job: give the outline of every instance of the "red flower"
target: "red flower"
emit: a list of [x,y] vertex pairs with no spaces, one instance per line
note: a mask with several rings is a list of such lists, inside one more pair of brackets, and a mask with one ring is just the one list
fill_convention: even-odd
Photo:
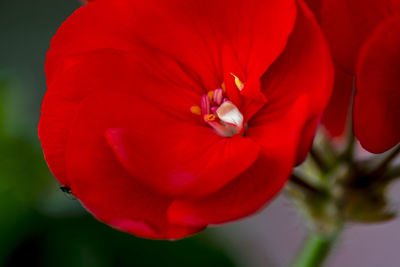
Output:
[[287,179],[295,163],[304,158],[311,143],[317,123],[330,95],[332,70],[328,49],[312,16],[303,3],[289,0],[250,0],[245,2],[237,0],[98,0],[79,9],[62,25],[53,39],[47,56],[46,69],[48,90],[43,102],[39,133],[46,159],[52,171],[62,185],[70,187],[75,196],[100,220],[117,228],[143,237],[174,239],[198,232],[208,225],[226,222],[246,216],[258,210],[277,194]]
[[361,47],[376,26],[394,14],[398,10],[400,1],[396,0],[337,0],[333,1],[329,0],[306,0],[314,11],[327,38],[332,51],[334,60],[336,64],[335,87],[333,93],[332,98],[324,115],[322,121],[329,133],[333,136],[339,136],[343,134],[345,129],[352,94],[355,70],[358,60],[359,52]]
[[355,134],[365,148],[372,152],[382,152],[398,143],[400,139],[399,119],[399,107],[398,103],[400,99],[395,97],[399,95],[399,81],[397,77],[400,70],[396,55],[399,51],[397,36],[398,30],[392,21],[393,17],[400,15],[400,0],[370,0],[366,1],[358,0],[306,0],[317,15],[318,19],[331,47],[336,67],[335,88],[330,102],[323,118],[323,122],[330,133],[334,136],[341,135],[345,128],[350,102],[355,74],[357,74],[356,86],[357,92],[355,96],[353,113]]

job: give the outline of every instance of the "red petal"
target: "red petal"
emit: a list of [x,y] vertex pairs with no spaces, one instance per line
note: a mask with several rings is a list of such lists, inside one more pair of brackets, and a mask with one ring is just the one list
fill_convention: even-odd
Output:
[[332,96],[331,95],[330,101],[323,115],[322,122],[329,134],[333,137],[338,137],[342,136],[345,132],[346,126],[348,121],[350,105],[351,100],[353,92],[353,76],[346,73],[339,68],[335,68],[335,84]]
[[248,215],[258,210],[275,196],[285,183],[291,171],[295,160],[295,156],[299,139],[300,133],[305,121],[308,103],[307,98],[300,96],[289,112],[283,117],[277,119],[267,125],[261,126],[250,127],[248,131],[248,137],[254,139],[262,144],[259,158],[248,170],[219,191],[203,198],[188,200],[183,199],[174,201],[168,210],[168,216],[171,222],[176,224],[198,226],[221,223],[237,219]]
[[400,15],[383,23],[375,30],[363,47],[360,54],[360,58],[357,70],[357,92],[355,97],[353,113],[354,119],[354,128],[355,134],[364,148],[373,153],[380,153],[385,151],[397,144],[400,140],[400,49]]
[[335,61],[342,68],[349,73],[353,73],[358,56],[360,48],[366,38],[376,26],[386,18],[396,11],[392,5],[388,1],[378,0],[328,0],[324,0],[322,5],[321,18],[321,25],[331,47]]
[[108,49],[115,49],[125,51],[132,49],[136,37],[133,33],[133,26],[132,11],[128,1],[118,0],[111,0],[112,4],[108,1],[94,1],[89,5],[81,7],[72,14],[61,26],[52,40],[50,51],[52,53],[60,53],[64,55],[75,55],[90,51],[107,48]]
[[54,77],[58,77],[63,68],[63,58],[67,56],[76,55],[98,50],[104,49],[124,51],[130,51],[135,49],[137,43],[133,28],[132,11],[127,1],[121,0],[112,0],[112,4],[108,1],[92,1],[92,3],[84,6],[75,11],[60,27],[51,42],[50,49],[47,54],[45,67],[46,75],[46,80],[48,87],[52,82]]
[[210,0],[201,1],[193,0],[146,0],[144,1],[136,1],[132,3],[136,11],[134,16],[137,24],[137,30],[142,38],[192,68],[200,75],[205,88],[212,89],[219,87],[223,79],[221,60],[221,48],[225,45],[231,46],[239,63],[246,75],[260,77],[281,52],[285,46],[287,38],[292,30],[296,12],[294,0],[283,0],[279,1],[267,0],[250,0],[245,2],[238,0],[222,0],[218,1]]
[[[136,119],[136,128],[129,131],[121,129],[109,129],[106,133],[107,139],[117,157],[129,172],[143,184],[160,193],[171,195],[184,195],[192,197],[208,194],[216,191],[243,172],[255,161],[258,155],[258,145],[250,139],[237,135],[230,138],[224,138],[214,133],[208,128],[179,123],[164,126],[153,124],[151,120],[141,122]],[[162,116],[157,123],[162,123]]]
[[97,218],[117,228],[139,236],[151,238],[174,239],[183,237],[203,229],[177,226],[169,223],[166,218],[166,210],[172,200],[168,197],[162,196],[143,186],[124,170],[115,158],[104,137],[105,130],[109,127],[128,123],[125,118],[135,112],[130,108],[134,103],[128,95],[108,93],[102,94],[100,93],[84,100],[80,106],[77,116],[72,125],[68,141],[67,154],[67,173],[72,191]]

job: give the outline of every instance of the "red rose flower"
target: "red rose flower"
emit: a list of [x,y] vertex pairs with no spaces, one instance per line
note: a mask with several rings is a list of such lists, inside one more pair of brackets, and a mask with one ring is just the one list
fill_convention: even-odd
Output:
[[226,222],[252,214],[273,198],[285,183],[295,163],[304,158],[312,141],[316,126],[330,96],[332,77],[332,68],[328,48],[311,13],[303,3],[290,0],[251,0],[246,2],[235,0],[98,0],[77,10],[60,28],[52,41],[50,50],[47,55],[46,70],[48,89],[43,102],[39,134],[46,159],[53,173],[63,186],[68,187],[90,212],[100,220],[118,229],[149,238],[176,239],[198,232],[208,225]]
[[354,122],[354,131],[364,148],[375,153],[382,152],[398,143],[400,139],[399,99],[399,83],[398,74],[400,70],[397,59],[399,51],[398,28],[395,24],[396,17],[400,15],[400,0],[370,0],[366,1],[356,0],[306,0],[316,14],[332,50],[336,68],[335,86],[332,97],[323,118],[323,122],[330,133],[334,136],[338,136],[342,134],[345,128],[353,87],[354,75],[356,75],[356,88],[357,92],[354,98],[353,114]]
[[399,11],[400,4],[400,0],[370,0],[366,1],[358,0],[306,0],[314,11],[327,38],[332,51],[333,57],[336,64],[335,74],[335,86],[331,100],[323,117],[322,121],[329,133],[333,136],[339,136],[344,133],[349,111],[353,88],[355,70],[359,57],[360,49],[375,28],[386,19],[391,17]]

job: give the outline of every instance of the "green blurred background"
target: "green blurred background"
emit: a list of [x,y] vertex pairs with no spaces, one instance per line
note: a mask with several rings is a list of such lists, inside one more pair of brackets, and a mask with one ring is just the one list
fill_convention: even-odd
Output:
[[98,222],[85,212],[77,200],[72,199],[60,191],[57,183],[50,173],[43,158],[37,134],[37,125],[39,118],[41,101],[46,88],[44,70],[45,54],[50,44],[50,40],[58,27],[80,4],[77,0],[42,0],[8,1],[0,0],[0,161],[0,266],[85,266],[234,266],[233,262],[209,239],[207,233],[176,242],[143,240],[115,230]]

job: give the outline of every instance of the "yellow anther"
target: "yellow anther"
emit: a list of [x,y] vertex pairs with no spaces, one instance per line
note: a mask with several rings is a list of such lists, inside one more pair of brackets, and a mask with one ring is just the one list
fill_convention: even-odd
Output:
[[223,93],[226,93],[226,86],[224,82],[221,84],[221,87],[223,91]]
[[207,95],[209,98],[211,102],[213,100],[214,92],[215,91],[208,91]]
[[198,106],[191,106],[190,110],[192,113],[197,115],[201,115],[201,108]]
[[208,114],[204,116],[204,120],[207,121],[215,121],[216,120],[216,116],[213,114]]
[[239,91],[243,90],[244,86],[244,84],[237,76],[232,73],[229,73],[234,77],[234,81],[236,85],[239,90]]

